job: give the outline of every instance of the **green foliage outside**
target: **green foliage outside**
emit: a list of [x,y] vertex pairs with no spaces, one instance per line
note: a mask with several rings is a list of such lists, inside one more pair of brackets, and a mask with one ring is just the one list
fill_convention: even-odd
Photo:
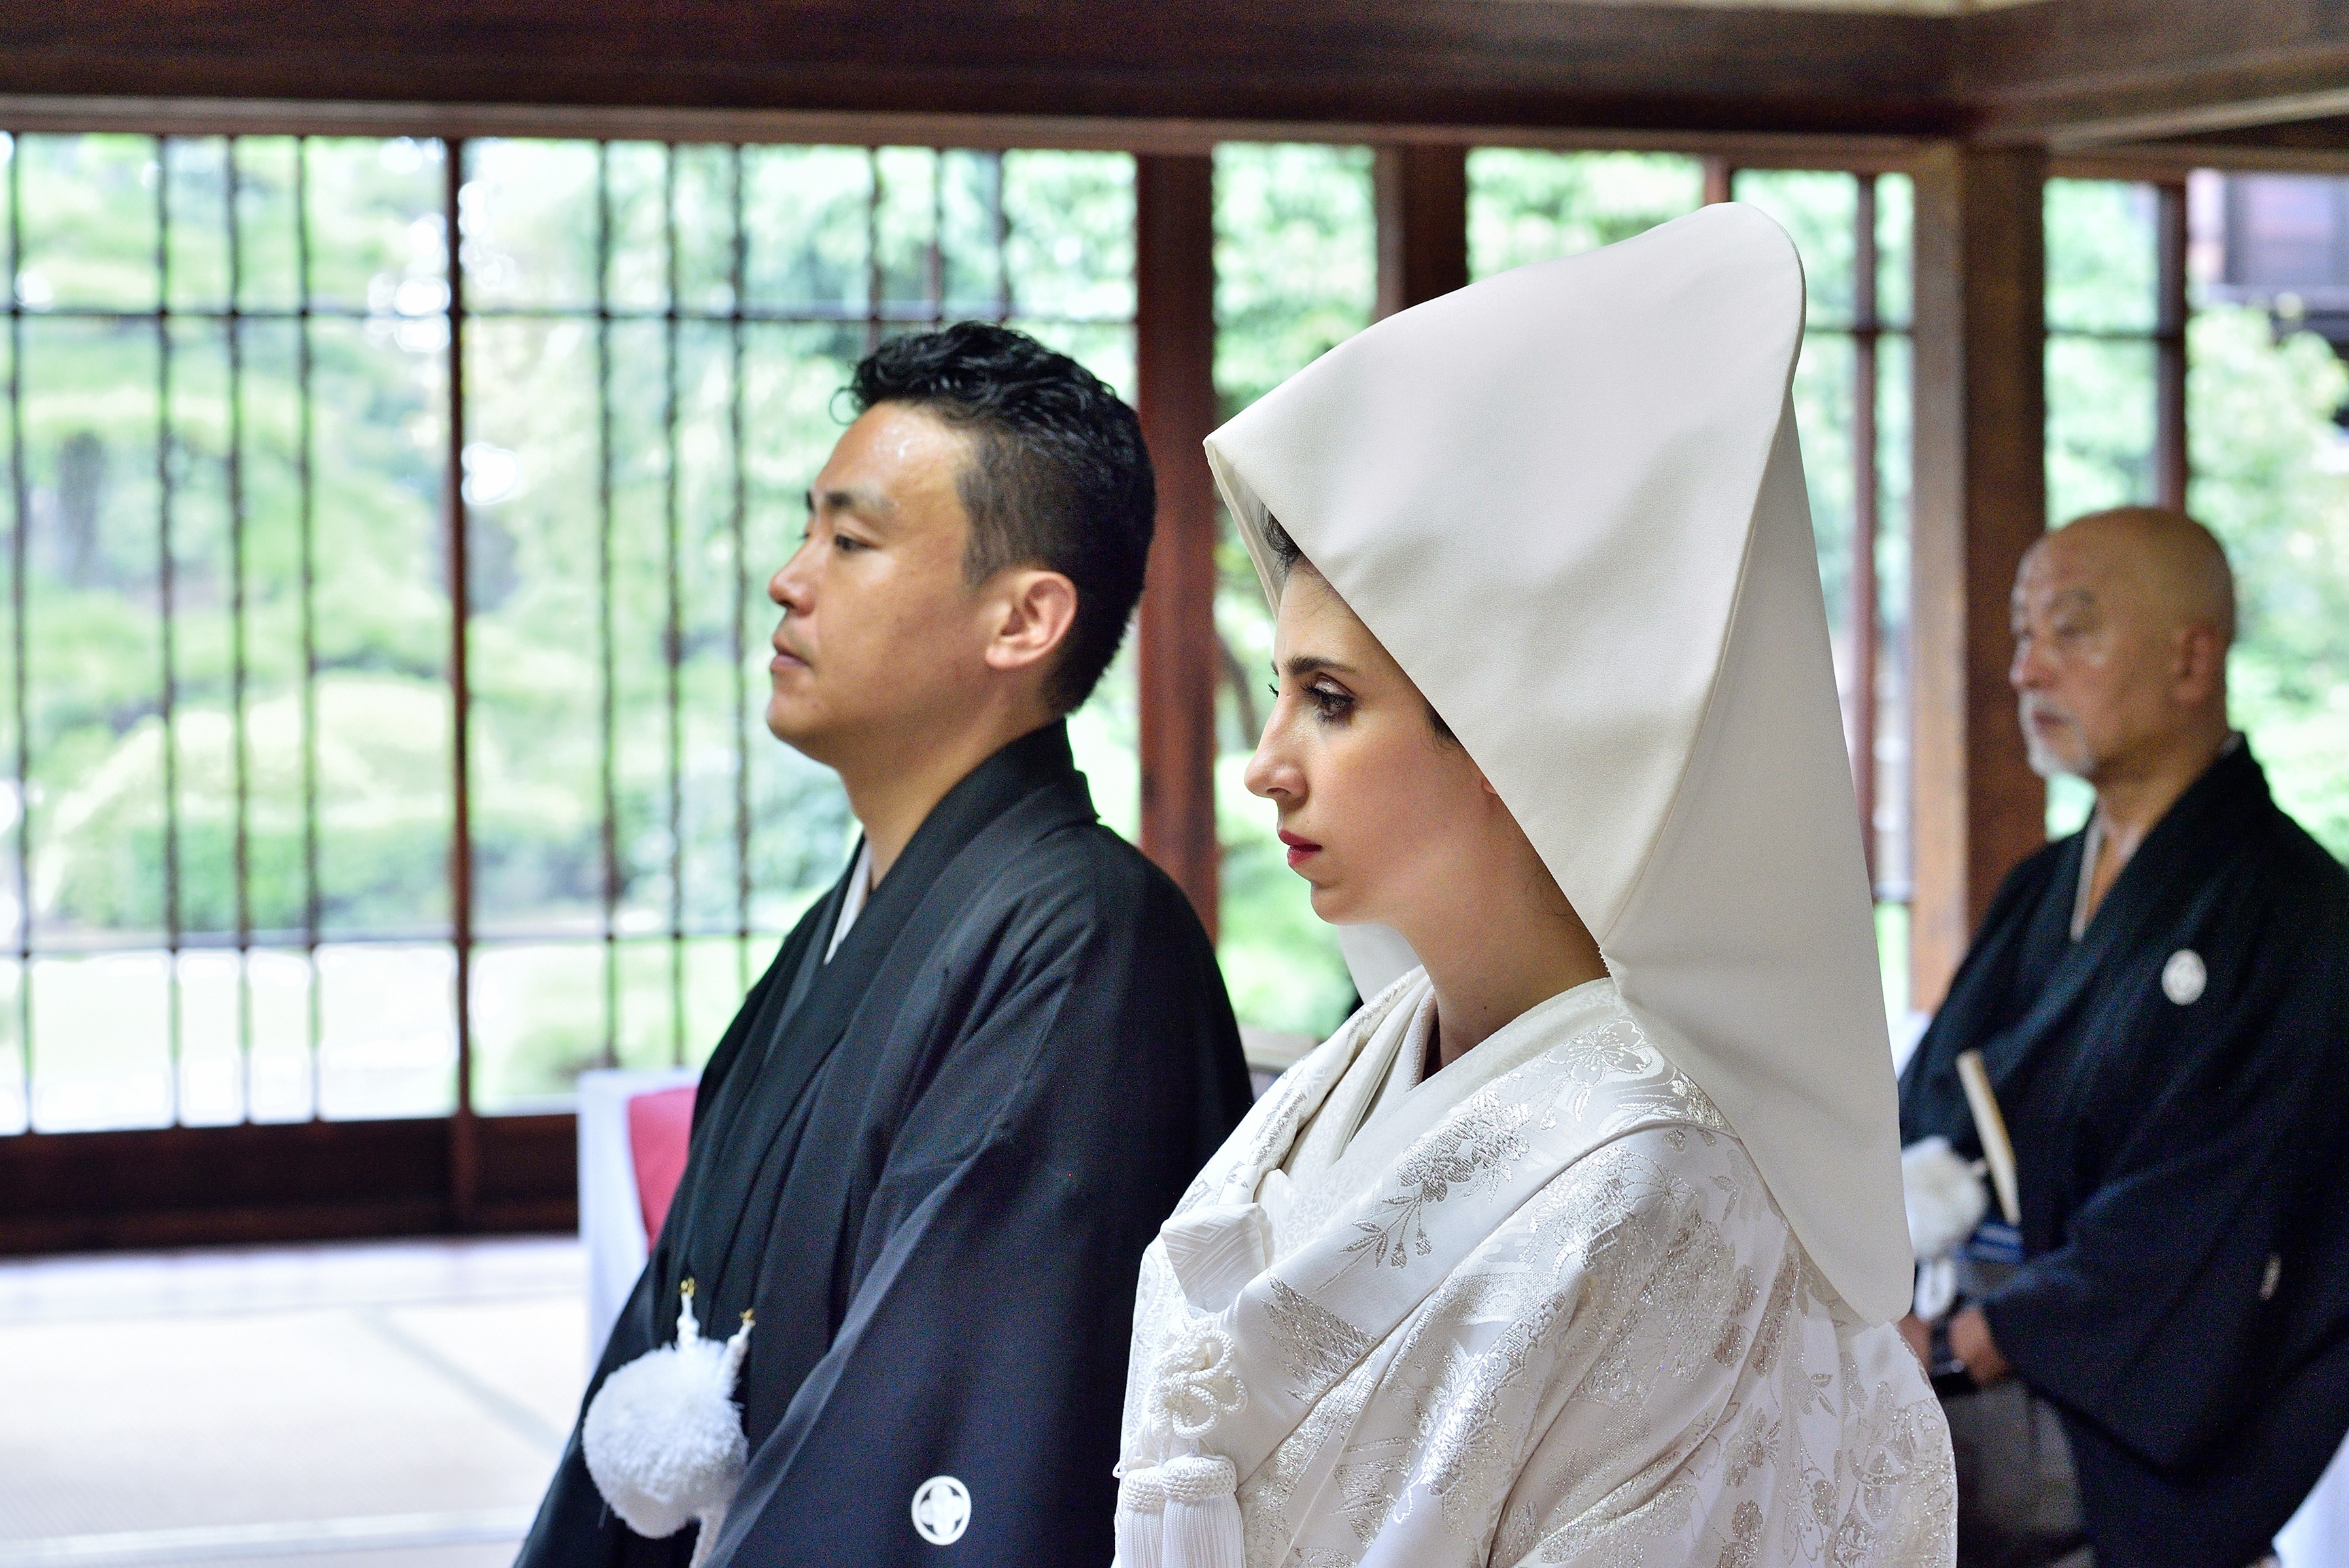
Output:
[[[745,325],[734,338],[735,167],[727,149],[614,144],[599,174],[594,144],[479,141],[470,149],[465,215],[471,789],[476,930],[477,1099],[492,1109],[564,1092],[579,1066],[705,1055],[777,934],[837,872],[853,829],[835,780],[764,734],[765,582],[798,536],[803,492],[843,426],[834,396],[866,346],[869,304],[897,332],[968,315],[1009,316],[1132,391],[1132,160],[1116,155],[756,147],[740,162]],[[446,936],[452,789],[446,546],[440,520],[448,337],[440,148],[429,142],[321,139],[243,139],[236,155],[237,304],[253,315],[229,340],[226,143],[173,140],[166,177],[150,138],[30,136],[7,144],[22,192],[24,335],[32,913],[37,944],[160,942],[163,932],[300,934],[314,913],[324,937]],[[325,1068],[382,1047],[440,1073],[452,1025],[369,1031],[409,1007],[355,999],[378,946],[359,945],[313,1004]],[[36,1100],[114,1051],[70,1022],[101,969],[51,962],[35,974]],[[1075,727],[1110,820],[1132,830],[1132,678],[1121,668]],[[314,686],[304,692],[297,179],[307,176]],[[145,1026],[107,1028],[126,1078],[162,1071],[171,1027],[160,1010]],[[171,477],[171,724],[164,725],[163,516],[158,437]],[[608,965],[602,927],[608,787],[618,936]],[[310,879],[303,795],[315,770],[316,880]],[[162,299],[180,314],[167,327],[81,312],[152,312]],[[245,676],[240,724],[233,687],[239,589]],[[231,554],[232,484],[244,520],[242,562]],[[598,327],[597,239],[611,239]],[[382,984],[413,986],[388,956]],[[869,248],[866,196],[881,196]]]
[[[1226,418],[1370,322],[1375,301],[1376,254],[1370,150],[1289,144],[1226,144],[1216,150],[1216,387]],[[1269,704],[1273,621],[1253,567],[1226,517],[1219,546],[1216,619],[1228,676],[1219,702],[1218,829],[1223,849],[1219,957],[1238,1017],[1260,1026],[1325,1036],[1344,1019],[1356,998],[1332,930],[1312,913],[1305,882],[1289,870],[1277,837],[1274,808],[1247,792],[1242,778]]]
[[2226,543],[2238,580],[2241,629],[2229,666],[2233,717],[2263,763],[2279,802],[2339,857],[2349,860],[2349,450],[2333,414],[2349,396],[2349,374],[2327,344],[2309,332],[2277,339],[2264,313],[2226,305],[2199,312],[2189,330],[2189,428],[2193,469],[2189,505]]
[[[802,493],[842,428],[834,395],[864,346],[876,275],[890,331],[966,315],[1006,315],[1133,388],[1133,163],[1120,155],[760,147],[740,163],[745,325],[734,335],[734,165],[727,150],[614,144],[601,211],[593,143],[478,142],[465,191],[472,823],[481,948],[473,999],[482,1104],[514,1107],[562,1092],[581,1065],[704,1054],[778,934],[837,870],[853,830],[835,781],[763,733],[765,581],[798,534]],[[31,918],[37,944],[255,931],[443,937],[451,789],[446,547],[439,521],[447,328],[436,144],[329,139],[244,139],[238,153],[238,401],[231,406],[224,143],[124,137],[58,135],[8,143],[21,192],[24,407]],[[2232,668],[2237,710],[2287,805],[2338,852],[2349,853],[2349,468],[2333,418],[2349,376],[2313,335],[2278,337],[2260,314],[2214,306],[2192,325],[2193,507],[2227,540],[2243,585],[2244,627]],[[1231,144],[1217,153],[1217,390],[1229,414],[1370,321],[1376,281],[1370,154],[1362,148]],[[2133,333],[2151,324],[2150,211],[2128,186],[2058,181],[2049,187],[2049,503],[2054,519],[2151,493],[2152,356]],[[1216,616],[1229,666],[1219,713],[1224,966],[1244,1020],[1319,1034],[1344,1016],[1351,982],[1241,778],[1265,710],[1271,620],[1245,555],[1226,535]],[[417,1003],[419,954],[345,945],[308,980],[292,955],[274,965],[253,1059],[303,1115],[302,1018],[317,1020],[329,1105],[433,1107],[450,1015]],[[1795,387],[1834,632],[1845,639],[1849,583],[1853,181],[1838,173],[1747,171],[1736,192],[1785,222],[1805,259],[1813,314]],[[1685,157],[1483,150],[1471,155],[1470,254],[1477,275],[1624,238],[1694,207],[1702,181]],[[39,1068],[60,1084],[160,1068],[168,988],[57,960],[34,983]],[[1881,608],[1896,645],[1906,599],[1908,185],[1879,181]],[[1139,787],[1130,658],[1072,726],[1104,818],[1131,833]],[[307,198],[313,684],[304,688],[297,172]],[[166,740],[162,596],[166,471],[175,685]],[[608,951],[603,929],[607,762],[618,922]],[[233,1066],[235,1040],[190,1018],[181,1039]],[[608,325],[595,320],[598,223],[609,222]],[[318,801],[314,883],[302,800],[311,768]],[[242,725],[232,703],[239,596],[245,673]],[[232,483],[245,519],[242,561],[231,552]],[[166,908],[166,841],[177,852],[177,910]],[[237,896],[239,755],[246,875]]]
[[[2309,332],[2280,333],[2265,313],[2230,304],[2203,304],[2189,325],[2188,426],[2192,475],[2188,505],[2225,543],[2237,576],[2240,618],[2230,674],[2233,717],[2267,770],[2279,802],[2339,856],[2349,858],[2349,447],[2335,418],[2349,396],[2349,372],[2323,341]],[[2151,346],[2088,335],[2149,331],[2156,318],[2152,204],[2145,189],[2110,182],[2052,181],[2047,188],[2049,521],[2056,525],[2091,510],[2153,500],[2155,361]],[[2093,797],[2075,780],[2058,780],[2051,790],[2050,830],[2067,832],[2084,820]]]

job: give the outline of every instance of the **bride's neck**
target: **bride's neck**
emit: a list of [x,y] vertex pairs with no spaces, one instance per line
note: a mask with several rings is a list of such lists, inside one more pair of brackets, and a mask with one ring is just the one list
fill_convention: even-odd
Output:
[[1543,872],[1538,886],[1526,886],[1520,897],[1476,897],[1402,932],[1427,970],[1437,1005],[1437,1068],[1449,1065],[1526,1011],[1555,995],[1608,974],[1605,963],[1586,927]]

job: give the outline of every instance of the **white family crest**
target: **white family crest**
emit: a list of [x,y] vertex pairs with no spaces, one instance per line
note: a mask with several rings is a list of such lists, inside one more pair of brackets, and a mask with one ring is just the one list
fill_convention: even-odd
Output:
[[927,1542],[940,1546],[955,1544],[967,1531],[972,1513],[971,1497],[965,1484],[951,1475],[938,1475],[925,1481],[915,1492],[910,1509],[916,1532]]
[[2180,949],[2174,953],[2166,963],[2161,975],[2161,986],[2166,996],[2174,1004],[2182,1006],[2191,1005],[2202,995],[2207,983],[2207,970],[2203,960],[2192,949]]

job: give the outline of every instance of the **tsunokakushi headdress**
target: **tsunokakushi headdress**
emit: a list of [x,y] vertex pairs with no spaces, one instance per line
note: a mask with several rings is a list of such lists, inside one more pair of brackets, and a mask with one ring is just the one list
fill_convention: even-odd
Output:
[[[1754,209],[1721,203],[1605,249],[1510,272],[1388,318],[1322,356],[1208,438],[1206,456],[1268,588],[1275,592],[1262,524],[1269,513],[1419,686],[1497,789],[1598,943],[1630,1012],[1671,1061],[1704,1088],[1735,1130],[1809,1254],[1844,1300],[1871,1323],[1906,1310],[1911,1274],[1898,1163],[1896,1105],[1871,910],[1789,388],[1805,319],[1802,267],[1784,231]],[[1366,972],[1385,934],[1355,932],[1348,944],[1367,996],[1390,976]]]

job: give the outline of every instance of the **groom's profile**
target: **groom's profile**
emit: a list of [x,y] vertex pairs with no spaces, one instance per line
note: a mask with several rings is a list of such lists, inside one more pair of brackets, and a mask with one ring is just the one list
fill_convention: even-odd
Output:
[[[1078,364],[1008,328],[968,324],[886,343],[857,366],[849,392],[857,414],[810,490],[806,537],[769,585],[779,607],[767,723],[776,737],[839,772],[864,837],[847,873],[798,923],[717,1047],[701,1080],[688,1164],[665,1227],[589,1387],[672,1338],[686,1281],[701,1321],[725,1330],[757,1314],[738,1387],[748,1464],[704,1560],[715,1564],[929,1563],[1097,1564],[1110,1558],[1121,1406],[1138,1261],[1161,1222],[1247,1107],[1249,1084],[1211,944],[1180,890],[1097,820],[1062,723],[1110,665],[1141,590],[1155,503],[1148,459],[1133,412]],[[632,1532],[600,1496],[575,1429],[518,1563],[524,1568],[688,1563],[696,1529],[656,1541]]]

